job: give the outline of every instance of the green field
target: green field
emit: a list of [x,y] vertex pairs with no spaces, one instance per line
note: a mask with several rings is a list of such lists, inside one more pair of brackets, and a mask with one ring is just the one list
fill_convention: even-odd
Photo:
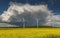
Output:
[[60,38],[60,28],[0,28],[0,38]]

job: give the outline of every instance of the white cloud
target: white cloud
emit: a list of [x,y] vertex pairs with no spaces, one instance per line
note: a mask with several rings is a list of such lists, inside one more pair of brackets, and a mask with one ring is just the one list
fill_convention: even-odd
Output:
[[36,25],[36,19],[39,19],[39,25],[48,25],[52,26],[50,25],[54,26],[51,24],[55,24],[56,26],[56,24],[60,25],[60,15],[54,15],[51,10],[48,9],[47,5],[32,5],[26,4],[14,3],[10,3],[10,7],[6,10],[8,11],[4,11],[4,12],[0,17],[0,21],[3,22],[11,23],[18,22],[22,22],[22,18],[24,18],[27,23],[31,25]]
[[15,25],[12,25],[5,23],[0,23],[0,27],[19,27]]
[[60,15],[54,15],[50,18],[50,22],[49,20],[48,25],[55,27],[53,26],[57,27],[60,27]]

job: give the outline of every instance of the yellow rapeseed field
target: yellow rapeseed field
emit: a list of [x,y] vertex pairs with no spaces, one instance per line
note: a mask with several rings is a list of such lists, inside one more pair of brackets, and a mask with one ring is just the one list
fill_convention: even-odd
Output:
[[[0,28],[0,38],[46,38],[46,36],[55,35],[60,35],[60,28]],[[54,36],[54,38],[55,38],[55,37]],[[59,36],[59,38],[60,38],[60,37]]]

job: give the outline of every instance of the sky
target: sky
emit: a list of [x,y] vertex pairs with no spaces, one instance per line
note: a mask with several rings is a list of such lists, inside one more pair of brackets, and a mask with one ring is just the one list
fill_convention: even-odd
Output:
[[[60,27],[60,7],[59,3],[60,5],[60,0],[0,0],[0,27],[13,27],[24,25],[24,22],[27,27],[27,25],[30,26],[35,25],[35,26],[38,24],[35,23],[39,22],[38,25],[40,25],[44,26],[42,25],[53,26]],[[18,18],[18,19],[17,20],[17,18]],[[6,25],[5,24],[6,22]],[[1,25],[2,25],[3,26],[1,26]],[[5,26],[4,26],[4,25],[5,25]]]
[[49,9],[53,10],[56,14],[60,14],[60,7],[59,3],[60,5],[60,0],[4,0],[0,0],[0,14],[4,12],[3,11],[7,10],[8,6],[9,8],[9,3],[12,1],[12,2],[23,3],[23,4],[28,3],[32,5],[35,5],[38,4],[36,5],[41,4],[48,4]]

